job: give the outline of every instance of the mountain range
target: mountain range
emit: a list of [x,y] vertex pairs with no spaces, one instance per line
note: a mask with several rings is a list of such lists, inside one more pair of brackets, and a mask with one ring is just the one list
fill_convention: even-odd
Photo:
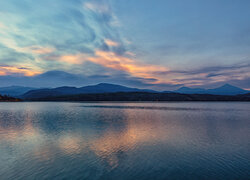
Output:
[[27,99],[34,98],[39,98],[55,96],[71,95],[82,94],[92,94],[107,93],[126,92],[157,92],[155,91],[146,89],[142,89],[132,88],[124,86],[113,84],[104,83],[100,83],[100,84],[88,86],[80,87],[80,88],[64,86],[65,87],[61,87],[50,89],[43,89],[33,90],[29,91],[21,96],[21,98]]
[[113,84],[104,83],[100,83],[100,84],[88,86],[80,87],[81,88],[65,86],[56,88],[41,88],[39,89],[30,87],[14,86],[0,88],[0,94],[4,95],[8,95],[25,99],[39,98],[52,97],[69,95],[86,94],[95,94],[106,93],[129,92],[138,92],[159,93],[168,93],[191,94],[199,94],[222,95],[236,95],[245,94],[249,93],[249,91],[227,84],[217,88],[211,89],[196,88],[182,87],[174,91],[167,91],[161,92],[148,89],[144,89],[132,88],[124,86]]
[[205,94],[222,95],[234,95],[245,94],[249,92],[249,91],[239,88],[235,86],[233,86],[229,84],[226,84],[222,86],[217,88],[211,89],[196,88],[182,87],[174,91],[174,92],[178,93],[187,94]]

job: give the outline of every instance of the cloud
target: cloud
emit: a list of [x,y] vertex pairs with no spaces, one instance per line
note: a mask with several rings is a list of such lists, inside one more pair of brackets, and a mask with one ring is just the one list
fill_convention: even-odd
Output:
[[99,1],[94,1],[92,2],[85,2],[84,4],[84,8],[88,9],[95,12],[103,14],[108,13],[111,11],[110,7],[106,4],[98,2]]
[[[52,55],[44,56],[43,58],[48,61],[53,61],[61,63],[66,63],[71,65],[71,68],[77,69],[78,73],[92,74],[93,69],[88,69],[90,68],[85,66],[87,61],[96,64],[103,67],[118,71],[120,73],[125,73],[131,75],[131,76],[146,79],[154,79],[154,83],[166,83],[165,81],[163,82],[159,78],[155,76],[154,72],[157,71],[165,71],[168,69],[167,68],[155,65],[148,64],[141,62],[140,62],[136,59],[130,58],[131,54],[129,52],[129,56],[125,56],[117,54],[114,52],[109,51],[95,50],[95,54],[94,55],[90,55],[81,53],[77,54],[54,55]],[[120,74],[116,74],[117,77]]]
[[29,50],[33,53],[36,54],[49,54],[55,51],[55,48],[47,47],[32,46],[30,47],[25,48]]
[[[53,65],[51,61],[44,61],[48,57],[61,57],[61,62],[65,62],[68,64],[80,64],[79,58],[77,54],[87,54],[90,56],[95,55],[93,49],[105,49],[105,44],[111,47],[114,52],[122,54],[127,50],[118,31],[113,25],[117,18],[114,14],[108,1],[103,0],[99,1],[94,1],[76,0],[74,1],[58,0],[53,1],[47,0],[37,3],[29,0],[20,2],[16,0],[12,0],[14,1],[2,2],[0,4],[3,10],[0,14],[0,19],[1,25],[8,24],[8,31],[2,29],[4,36],[0,36],[0,40],[3,45],[11,49],[16,53],[22,53],[33,58],[30,63],[33,61],[33,66],[37,66],[36,69],[50,70]],[[13,53],[9,53],[6,57],[6,59],[12,59]],[[21,58],[13,58],[16,61],[29,61]],[[6,51],[1,46],[0,51]],[[106,51],[110,51],[109,47],[106,47]],[[54,61],[54,65],[58,64],[58,62]],[[71,57],[72,54],[77,57]],[[5,63],[9,64],[5,59]],[[5,17],[8,16],[9,20]],[[66,65],[60,66],[65,67]]]
[[[116,72],[108,71],[108,69],[103,69],[104,74],[97,74],[89,76],[81,74],[77,74],[69,73],[62,71],[51,71],[43,73],[38,75],[32,76],[16,76],[15,74],[3,75],[0,74],[1,87],[2,86],[18,85],[22,86],[45,87],[71,86],[76,86],[78,87],[91,84],[103,83],[104,82],[125,85],[140,87],[150,87],[152,86],[151,82],[155,81],[153,79],[139,78],[128,75],[130,74]],[[117,73],[119,75],[114,75]]]
[[6,29],[8,27],[4,26],[6,25],[0,22],[0,32],[2,29]]
[[105,42],[108,46],[115,47],[119,46],[119,43],[116,42],[109,39],[105,39]]
[[88,60],[95,63],[102,65],[102,66],[118,70],[127,72],[134,76],[148,78],[153,78],[151,73],[157,71],[164,71],[168,70],[164,67],[153,65],[151,65],[143,63],[139,63],[135,60],[124,56],[118,55],[116,53],[112,52],[109,52],[97,50],[95,52],[95,56],[93,57],[89,57]]
[[22,66],[26,66],[24,65],[31,62],[33,62],[34,58],[32,54],[27,53],[24,51],[18,51],[12,48],[8,47],[5,45],[0,43],[0,52],[1,50],[0,57],[0,63],[3,64],[11,65],[22,64]]
[[[11,67],[4,70],[10,73],[0,74],[1,87],[2,86],[19,85],[23,86],[44,87],[72,86],[76,86],[78,87],[92,84],[103,83],[103,82],[124,85],[133,87],[144,88],[159,90],[173,90],[185,85],[185,86],[204,87],[208,88],[212,87],[216,87],[223,84],[228,83],[247,89],[249,89],[250,85],[249,82],[250,76],[242,76],[233,78],[223,79],[208,79],[205,75],[201,76],[200,75],[171,79],[176,83],[158,82],[160,81],[156,78],[137,77],[130,74],[125,71],[121,71],[116,69],[105,67],[101,65],[86,61],[83,65],[78,65],[80,69],[84,68],[88,69],[93,73],[90,75],[78,73],[77,68],[75,74],[62,71],[50,71],[45,73],[29,76],[29,71],[34,72],[30,69],[26,69],[21,67],[17,68],[13,68]],[[25,75],[26,71],[28,73]]]
[[1,76],[12,75],[17,75],[32,76],[36,75],[41,73],[42,72],[32,70],[27,68],[21,67],[17,67],[5,65],[0,65],[0,74]]
[[[176,82],[179,83],[184,84],[188,86],[200,86],[207,87],[216,85],[221,84],[239,81],[244,81],[244,79],[248,79],[250,76],[250,64],[247,62],[243,63],[241,63],[224,66],[216,66],[204,67],[196,69],[184,70],[180,70],[160,71],[154,72],[158,75],[162,77],[168,77],[172,79]],[[242,85],[241,83],[241,87],[243,87]]]
[[[199,68],[189,68],[197,65],[193,62],[199,62],[201,65],[200,59],[207,55],[200,52],[203,48],[208,49],[213,49],[219,47],[210,48],[213,44],[201,46],[201,42],[181,41],[169,38],[166,45],[161,33],[157,34],[164,43],[147,37],[138,38],[133,36],[128,39],[134,38],[132,43],[128,41],[123,32],[124,28],[119,28],[122,24],[116,15],[110,0],[76,0],[72,1],[66,0],[44,0],[38,3],[31,0],[0,1],[0,52],[1,75],[14,82],[19,83],[12,76],[20,75],[27,79],[22,82],[35,84],[32,78],[28,78],[24,77],[33,75],[36,80],[37,74],[53,70],[57,70],[69,72],[74,72],[82,76],[73,82],[65,81],[65,84],[81,84],[83,80],[88,83],[106,81],[115,83],[120,82],[142,87],[169,88],[173,88],[184,84],[190,86],[204,86],[218,83],[229,82],[242,82],[249,78],[249,64],[240,63],[226,66],[219,59],[217,63],[222,65]],[[182,66],[182,60],[188,57],[191,63],[186,66]],[[180,62],[181,65],[168,67],[169,61],[174,62]],[[172,56],[170,60],[163,55],[165,53],[178,55]],[[63,80],[55,79],[56,85],[63,85]],[[147,56],[142,57],[137,53],[144,50]],[[169,30],[175,34],[176,28],[172,28]],[[247,41],[248,31],[243,38]],[[226,63],[237,62],[237,60],[231,60]],[[51,81],[47,85],[55,86]],[[143,47],[135,47],[140,43]],[[152,43],[160,44],[153,47]],[[45,79],[42,84],[46,85]],[[193,57],[194,53],[199,55]],[[180,31],[185,31],[185,29],[180,29]],[[142,36],[143,31],[139,31]]]

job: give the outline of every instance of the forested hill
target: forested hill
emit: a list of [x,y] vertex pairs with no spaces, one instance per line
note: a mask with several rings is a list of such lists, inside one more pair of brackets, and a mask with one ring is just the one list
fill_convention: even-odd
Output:
[[5,96],[0,95],[0,102],[17,102],[22,101],[20,99],[11,97],[9,96],[3,95]]

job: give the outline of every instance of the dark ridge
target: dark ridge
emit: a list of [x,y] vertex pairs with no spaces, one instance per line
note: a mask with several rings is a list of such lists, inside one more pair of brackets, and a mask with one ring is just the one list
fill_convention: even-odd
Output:
[[18,102],[22,100],[17,98],[16,98],[5,95],[1,96],[3,95],[0,95],[0,102]]
[[50,96],[39,98],[27,98],[23,100],[30,101],[83,101],[87,102],[96,101],[153,101],[157,102],[166,101],[250,101],[250,93],[242,95],[230,96],[221,95],[201,94],[189,94],[167,93],[160,93],[140,92],[119,92],[115,93],[109,93],[87,94],[70,95],[54,96]]
[[101,84],[86,86],[78,88],[74,87],[69,87],[67,86],[49,89],[42,89],[32,90],[25,93],[21,96],[19,97],[26,99],[39,98],[43,98],[53,96],[73,95],[82,94],[89,94],[108,93],[127,92],[154,92],[156,91],[146,89],[142,89],[132,88],[124,86],[113,84],[103,83],[99,83]]

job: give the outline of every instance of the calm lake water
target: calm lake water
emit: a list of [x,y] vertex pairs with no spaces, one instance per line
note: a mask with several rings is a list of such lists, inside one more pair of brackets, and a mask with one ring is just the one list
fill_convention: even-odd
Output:
[[123,179],[250,179],[250,103],[211,103],[207,102],[201,103],[83,103],[30,102],[26,103],[0,103],[0,179],[110,179],[118,180]]

